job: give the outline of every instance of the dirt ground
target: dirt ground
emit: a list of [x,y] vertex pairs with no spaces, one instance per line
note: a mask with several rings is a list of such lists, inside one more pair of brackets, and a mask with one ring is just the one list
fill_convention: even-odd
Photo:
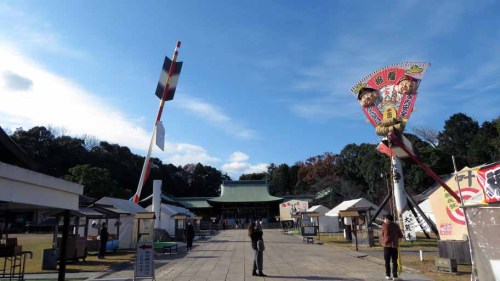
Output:
[[[423,274],[436,281],[471,281],[471,265],[458,265],[457,273],[436,272],[435,264],[435,260],[438,256],[437,239],[423,239],[421,238],[415,242],[402,242],[400,246],[401,256],[403,266],[418,270]],[[349,242],[344,241],[343,238],[326,236],[321,238],[321,240],[325,246],[337,246],[348,248],[351,250],[356,250],[354,246]],[[358,247],[358,251],[368,254],[370,256],[383,260],[383,249],[379,244],[374,247]],[[423,261],[420,260],[420,250],[422,250],[423,256]]]

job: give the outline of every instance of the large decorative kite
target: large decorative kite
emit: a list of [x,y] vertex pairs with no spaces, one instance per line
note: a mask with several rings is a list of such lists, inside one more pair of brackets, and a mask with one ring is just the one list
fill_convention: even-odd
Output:
[[402,133],[407,121],[412,113],[417,94],[419,84],[430,64],[422,62],[407,62],[393,65],[382,68],[368,75],[353,86],[351,90],[353,95],[359,100],[365,114],[370,122],[376,129],[377,135],[383,136],[387,136],[389,132],[398,132]]

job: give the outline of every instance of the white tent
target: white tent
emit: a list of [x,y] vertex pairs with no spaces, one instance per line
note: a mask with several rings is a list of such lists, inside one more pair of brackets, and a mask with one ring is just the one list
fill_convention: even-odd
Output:
[[[134,215],[139,212],[145,212],[145,209],[139,205],[131,201],[123,199],[107,197],[103,197],[95,203],[105,205],[111,205],[119,209],[126,211],[129,214],[120,216],[120,226],[119,230],[120,234],[119,241],[119,248],[125,249],[129,249],[133,248],[135,244],[133,240],[133,232],[135,220],[134,219]],[[116,223],[116,219],[108,219],[108,226],[109,224],[108,230],[110,234],[116,234],[116,227],[114,227]]]
[[[378,209],[378,206],[374,204],[366,199],[362,198],[357,198],[359,199],[356,199],[344,201],[325,214],[327,216],[336,218],[336,221],[337,225],[333,227],[339,229],[340,229],[339,220],[338,222],[339,216],[339,212],[342,211],[346,210],[350,208],[358,208],[373,207],[374,210]],[[384,210],[383,209],[379,215],[379,217],[380,217],[388,213]]]
[[[175,234],[175,219],[171,217],[176,214],[184,214],[191,217],[191,218],[195,216],[196,215],[188,210],[188,209],[181,207],[162,203],[160,206],[161,206],[160,213],[160,229],[165,229],[168,233],[169,235],[174,236]],[[147,211],[152,211],[152,205],[151,205],[147,207],[146,208]]]
[[311,223],[316,223],[318,218],[319,222],[319,231],[322,232],[327,232],[329,233],[334,232],[338,232],[339,230],[338,225],[338,217],[333,217],[324,215],[331,210],[322,205],[315,205],[308,209],[307,212],[315,212],[319,213],[319,217],[315,218],[316,217],[310,217]]

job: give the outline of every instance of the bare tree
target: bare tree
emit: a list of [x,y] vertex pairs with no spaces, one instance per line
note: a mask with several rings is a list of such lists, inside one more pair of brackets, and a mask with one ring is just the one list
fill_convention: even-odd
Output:
[[62,126],[58,126],[48,125],[46,129],[56,137],[68,136],[68,129]]
[[431,145],[435,148],[436,148],[439,142],[438,139],[439,131],[436,130],[431,128],[419,127],[413,127],[411,128],[414,134]]
[[99,145],[100,141],[98,138],[92,135],[90,135],[86,134],[82,136],[82,138],[84,141],[85,148],[88,152],[89,151],[93,148]]

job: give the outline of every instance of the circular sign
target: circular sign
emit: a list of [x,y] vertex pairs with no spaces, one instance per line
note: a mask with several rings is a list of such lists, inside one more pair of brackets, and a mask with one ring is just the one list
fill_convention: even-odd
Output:
[[[451,220],[458,224],[465,225],[465,217],[462,209],[461,209],[459,204],[457,203],[458,207],[454,208],[450,208],[450,206],[446,206],[446,211],[448,215]],[[468,187],[470,188],[461,188],[462,197],[462,201],[464,201],[476,195],[479,191],[478,189]],[[454,192],[459,196],[460,196],[459,192],[458,190]]]

